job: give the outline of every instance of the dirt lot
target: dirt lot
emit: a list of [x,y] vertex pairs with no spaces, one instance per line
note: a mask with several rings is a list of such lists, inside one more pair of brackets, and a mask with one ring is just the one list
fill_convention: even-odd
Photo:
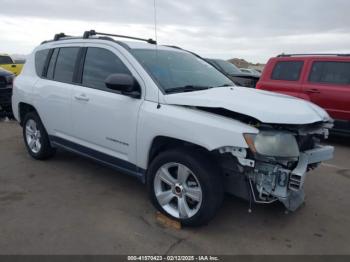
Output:
[[247,212],[249,204],[232,197],[226,197],[224,205],[216,218],[207,227],[180,230],[165,228],[156,222],[154,209],[148,200],[145,188],[137,180],[70,153],[59,151],[54,159],[44,162],[32,160],[25,151],[20,128],[15,122],[0,122],[0,254],[136,254],[242,254],[350,254],[350,145],[349,138],[338,138],[331,141],[336,147],[335,159],[323,165],[308,176],[306,183],[306,204],[297,213],[285,214],[281,205],[265,206],[255,206],[251,215]]

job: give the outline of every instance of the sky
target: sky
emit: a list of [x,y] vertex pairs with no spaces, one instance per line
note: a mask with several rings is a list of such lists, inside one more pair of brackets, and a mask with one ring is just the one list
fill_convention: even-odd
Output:
[[[176,45],[195,52],[204,57],[228,59],[236,57],[242,58],[255,63],[265,63],[268,59],[281,53],[350,53],[350,0],[191,0],[156,0],[157,35],[159,44]],[[63,32],[69,35],[81,35],[84,31],[92,29],[96,31],[150,38],[155,38],[155,23],[154,0],[0,0],[0,53],[21,54],[29,54],[41,41],[53,38],[55,33]]]

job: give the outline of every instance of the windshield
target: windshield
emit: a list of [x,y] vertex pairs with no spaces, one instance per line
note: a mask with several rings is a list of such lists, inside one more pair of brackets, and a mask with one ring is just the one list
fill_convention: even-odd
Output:
[[[187,88],[186,91],[195,91],[195,87],[199,89],[224,86],[232,86],[234,85],[231,80],[205,61],[189,53],[181,51],[175,51],[147,49],[134,49],[132,52],[136,58],[145,68],[157,82],[166,93],[170,93],[172,89],[180,92],[185,90],[180,87]],[[190,86],[193,89],[189,89]]]
[[12,59],[8,56],[0,56],[0,64],[11,64],[13,63]]
[[241,73],[241,72],[236,66],[229,62],[222,60],[212,60],[216,63],[228,74],[234,74]]

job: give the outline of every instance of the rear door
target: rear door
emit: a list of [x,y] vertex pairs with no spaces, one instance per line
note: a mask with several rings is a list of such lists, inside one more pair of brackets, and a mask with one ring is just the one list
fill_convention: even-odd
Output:
[[258,83],[258,89],[261,89],[270,91],[277,92],[297,97],[301,97],[302,89],[302,76],[304,64],[304,61],[300,59],[291,60],[289,59],[276,59],[271,61],[272,65],[265,70],[262,77]]
[[315,59],[317,58],[311,60],[308,66],[308,76],[303,87],[304,94],[314,103],[325,109],[333,118],[340,120],[350,120],[350,61],[341,58],[333,60],[323,58]]
[[[35,105],[38,109],[41,118],[50,135],[53,136],[66,139],[70,139],[72,135],[71,120],[71,97],[73,86],[73,77],[80,48],[79,46],[70,46],[51,49],[47,59],[47,68],[41,69],[43,72],[40,79],[36,84],[34,89]],[[40,61],[39,56],[37,56],[35,61]]]

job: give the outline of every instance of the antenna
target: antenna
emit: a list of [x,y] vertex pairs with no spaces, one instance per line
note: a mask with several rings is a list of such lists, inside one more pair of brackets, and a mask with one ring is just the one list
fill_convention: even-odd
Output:
[[155,28],[154,26],[155,32],[155,39],[157,43],[157,13],[156,4],[156,0],[154,0],[154,24]]
[[[155,44],[156,52],[156,63],[158,60],[158,46],[157,42],[158,44],[157,29],[157,13],[156,4],[156,0],[154,0],[154,24],[155,36],[156,46]],[[157,99],[157,109],[159,109],[161,108],[160,99],[160,91],[158,86]]]

